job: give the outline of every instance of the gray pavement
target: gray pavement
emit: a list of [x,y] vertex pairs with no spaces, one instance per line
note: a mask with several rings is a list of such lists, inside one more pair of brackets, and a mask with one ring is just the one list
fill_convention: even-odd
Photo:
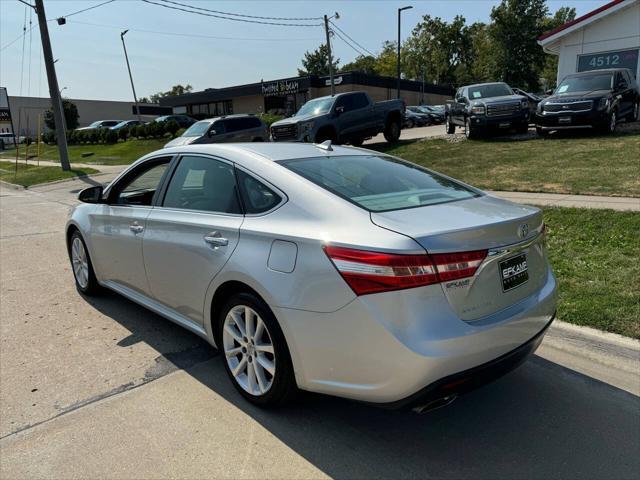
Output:
[[74,204],[78,190],[97,180],[107,181],[115,172],[92,179],[81,179],[18,191],[0,186],[0,478],[325,478],[539,478],[543,477],[630,478],[640,470],[640,388],[638,342],[628,339],[605,341],[596,333],[593,341],[580,330],[554,327],[536,356],[512,374],[441,409],[421,416],[408,412],[389,412],[334,398],[306,394],[297,405],[276,411],[262,411],[245,403],[228,382],[216,351],[197,337],[154,314],[112,293],[86,300],[76,292],[65,251],[63,228],[69,206]]

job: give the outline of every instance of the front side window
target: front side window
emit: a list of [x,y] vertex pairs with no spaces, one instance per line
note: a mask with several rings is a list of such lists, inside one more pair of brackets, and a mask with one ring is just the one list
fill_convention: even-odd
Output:
[[470,198],[479,195],[462,185],[413,164],[380,155],[368,155],[366,156],[347,156],[298,159],[279,161],[283,166],[325,189],[367,210],[375,212],[397,210],[448,202]]
[[137,170],[130,176],[125,177],[122,181],[115,185],[114,189],[110,195],[111,203],[122,205],[149,206],[152,204],[153,198],[160,184],[163,175],[169,163],[170,158],[165,158],[151,161],[146,165]]
[[611,90],[613,86],[613,75],[610,73],[600,73],[598,74],[572,76],[565,78],[558,87],[556,91],[557,94],[580,92],[589,92],[599,90]]
[[233,166],[211,158],[196,156],[185,156],[180,161],[169,183],[163,203],[163,207],[219,213],[237,214],[241,213],[237,192]]

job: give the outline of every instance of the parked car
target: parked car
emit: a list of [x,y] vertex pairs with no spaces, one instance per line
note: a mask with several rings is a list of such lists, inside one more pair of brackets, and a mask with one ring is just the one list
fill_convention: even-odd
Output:
[[144,122],[137,120],[124,120],[126,121],[122,121],[114,126],[110,127],[111,130],[119,130],[123,128],[131,128],[131,127],[144,124]]
[[622,120],[635,121],[639,119],[640,94],[637,83],[631,71],[627,69],[608,69],[583,72],[570,75],[564,78],[552,94],[539,103],[536,115],[536,130],[540,136],[555,130],[580,129],[597,129],[604,132],[613,133],[618,122]]
[[187,128],[194,124],[197,120],[186,115],[167,115],[161,116],[153,120],[153,122],[167,122],[172,120],[177,122],[181,128]]
[[446,131],[450,134],[455,133],[455,127],[463,127],[467,138],[475,138],[481,135],[491,128],[506,129],[514,128],[519,133],[527,133],[529,120],[529,106],[526,97],[516,95],[506,83],[499,82],[470,85],[459,88],[453,101],[447,101],[445,115]]
[[432,124],[439,124],[444,123],[445,113],[445,105],[435,105],[431,106],[427,105],[422,105],[417,107],[421,112],[429,114]]
[[523,97],[527,98],[529,107],[529,114],[530,122],[535,122],[535,116],[538,104],[542,101],[542,97],[538,95],[526,91],[518,88],[513,88],[514,93]]
[[77,289],[87,296],[105,286],[196,333],[221,350],[220,358],[234,386],[248,400],[261,406],[287,401],[299,389],[397,407],[406,405],[423,409],[444,405],[467,391],[514,368],[538,347],[556,312],[556,282],[545,252],[543,216],[539,209],[503,200],[417,165],[373,151],[327,144],[264,143],[187,145],[149,153],[129,167],[107,187],[95,186],[83,190],[66,226],[67,245]]
[[402,100],[391,100],[374,103],[366,92],[346,92],[333,96],[320,97],[306,102],[294,116],[273,123],[271,127],[271,137],[273,141],[296,141],[321,143],[329,139],[334,143],[349,143],[359,147],[365,140],[383,132],[386,140],[393,143],[399,139],[403,120],[404,106]]
[[415,107],[407,107],[404,114],[403,128],[412,128],[416,126],[420,127],[430,125],[431,121],[429,115],[418,111]]
[[90,125],[76,129],[76,130],[80,131],[85,130],[105,128],[110,128],[115,126],[122,122],[121,120],[98,120],[91,123]]
[[184,132],[181,136],[174,139],[167,143],[164,148],[192,144],[237,142],[248,142],[269,141],[269,131],[267,125],[258,117],[251,115],[243,115],[240,114],[214,118],[196,122]]
[[0,150],[3,150],[8,147],[14,148],[16,139],[14,133],[3,132],[5,133],[0,133]]

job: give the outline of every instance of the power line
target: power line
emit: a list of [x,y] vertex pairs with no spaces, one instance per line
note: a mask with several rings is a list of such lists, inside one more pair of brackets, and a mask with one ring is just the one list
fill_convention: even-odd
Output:
[[350,47],[359,55],[363,55],[363,53],[354,46],[343,37],[336,31],[332,30],[332,34],[333,33],[339,37],[342,41]]
[[345,32],[337,25],[333,22],[330,22],[333,27],[334,27],[348,38],[356,45],[361,49],[366,52],[370,55],[374,57],[377,56],[356,41]]
[[125,26],[121,26],[80,21],[75,20],[67,23],[70,24],[77,24],[122,30],[127,29],[133,32],[145,33],[172,36],[209,39],[239,41],[276,41],[280,42],[303,41],[316,41],[320,39],[316,38],[266,38],[244,37],[228,37],[199,34],[192,34],[179,32],[159,31],[143,29],[130,28]]
[[322,17],[270,17],[250,15],[233,13],[218,11],[205,8],[201,7],[197,7],[182,3],[177,2],[170,0],[159,0],[163,2],[190,8],[192,9],[205,11],[222,15],[267,20],[299,21],[303,21],[322,20]]
[[[60,18],[68,18],[68,17],[76,15],[86,11],[91,10],[110,3],[114,2],[116,0],[108,0],[104,2],[90,7],[85,8],[75,12],[70,13],[70,14],[64,15]],[[47,20],[50,21],[52,20]]]
[[[235,18],[223,16],[211,13],[207,13],[169,5],[148,0],[141,0],[142,2],[166,8],[204,16],[239,22],[280,26],[297,27],[313,27],[322,26],[322,24],[310,24],[288,23],[282,23],[268,22],[256,20],[252,20],[241,18]],[[189,8],[195,8],[194,6]]]
[[[24,33],[22,33],[16,38],[10,42],[1,47],[0,50],[1,51],[5,50],[7,48],[15,43],[23,37]],[[35,25],[31,28],[35,28],[36,25]],[[29,31],[25,32],[28,33]]]

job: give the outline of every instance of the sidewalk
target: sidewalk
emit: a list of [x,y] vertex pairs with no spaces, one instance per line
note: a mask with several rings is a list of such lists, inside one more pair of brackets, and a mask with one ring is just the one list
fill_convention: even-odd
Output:
[[541,206],[553,206],[604,209],[610,209],[622,211],[640,211],[640,198],[628,197],[595,196],[585,195],[561,194],[495,191],[488,191],[489,194],[518,203],[529,204]]

